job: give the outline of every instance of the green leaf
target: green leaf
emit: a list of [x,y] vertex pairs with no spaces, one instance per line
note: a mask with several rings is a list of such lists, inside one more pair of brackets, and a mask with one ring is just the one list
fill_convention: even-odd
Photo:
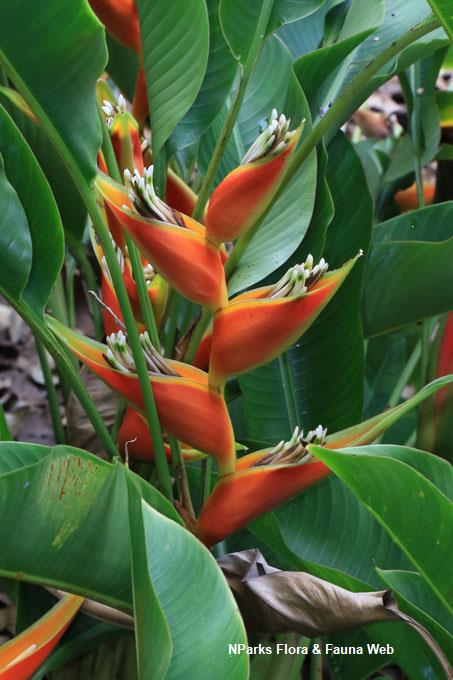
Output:
[[451,552],[452,521],[451,504],[446,496],[431,482],[408,464],[394,458],[375,455],[372,447],[353,448],[330,451],[314,445],[310,450],[332,470],[348,487],[382,526],[415,566],[446,606],[450,608],[450,573],[448,556]]
[[0,92],[0,101],[7,111],[28,143],[48,182],[53,193],[64,228],[78,239],[82,237],[86,222],[86,211],[77,189],[72,179],[57,152],[49,143],[48,138],[37,122],[31,118],[31,114],[26,113],[25,102],[16,91],[9,88],[2,88]]
[[[51,586],[78,593],[126,611],[132,609],[132,599],[127,495],[121,464],[113,465],[83,451],[70,447],[58,446],[48,450],[48,455],[43,456],[43,448],[32,444],[0,443],[0,460],[6,460],[7,469],[15,465],[15,469],[0,475],[0,540],[9,549],[0,553],[0,575]],[[164,513],[177,523],[181,521],[172,506],[156,489],[130,472],[126,472],[139,484],[141,495],[160,512]]]
[[111,35],[107,34],[106,37],[109,58],[106,69],[110,76],[126,98],[132,101],[135,89],[139,67],[139,61],[138,56],[135,51],[123,45],[116,40]]
[[354,0],[351,4],[343,26],[335,43],[326,45],[302,57],[295,62],[295,72],[307,96],[314,119],[322,114],[323,108],[335,99],[348,71],[351,67],[354,57],[352,53],[382,23],[384,16],[384,2],[381,0],[370,5],[362,0]]
[[101,133],[95,94],[95,84],[106,63],[106,51],[103,28],[92,12],[86,0],[62,0],[56,3],[37,3],[33,0],[24,0],[9,6],[3,13],[0,28],[0,59],[10,78],[38,118],[56,146],[66,154],[65,162],[75,165],[80,176],[88,183],[94,176],[96,171],[96,154],[101,142]]
[[453,40],[453,8],[450,0],[428,0],[433,10],[437,15],[441,21],[445,29],[451,40]]
[[0,290],[5,294],[16,298],[20,297],[27,283],[31,268],[32,254],[32,244],[26,215],[16,191],[10,183],[6,175],[3,156],[0,156],[0,248],[1,255],[0,280]]
[[141,678],[153,678],[160,680],[166,677],[172,654],[173,647],[169,628],[155,591],[147,559],[143,518],[140,493],[132,480],[129,476],[125,481],[128,489],[128,510],[131,544],[132,582],[135,633],[138,673]]
[[[417,145],[421,166],[425,165],[432,161],[439,147],[440,135],[440,126],[439,113],[436,98],[437,81],[445,50],[440,48],[434,55],[419,62],[415,67],[417,71],[417,83],[411,87],[419,91],[423,91],[423,95],[415,93],[418,100],[420,125],[417,131]],[[414,171],[414,156],[417,152],[410,134],[404,134],[398,141],[391,155],[391,161],[385,173],[383,182],[392,182]],[[414,100],[414,94],[410,86],[409,79],[403,73],[400,77],[403,87],[404,94],[407,104],[410,126],[414,125],[413,118]]]
[[219,0],[207,0],[207,6],[209,14],[209,54],[206,71],[200,90],[192,106],[175,128],[169,141],[171,150],[175,151],[198,141],[201,136],[220,113],[230,90],[238,65],[232,56],[221,30],[219,19]]
[[9,441],[13,439],[8,426],[5,415],[4,410],[2,405],[0,403],[0,441]]
[[25,140],[5,110],[0,105],[0,153],[3,157],[4,167],[3,183],[4,187],[0,200],[5,202],[5,211],[14,210],[14,214],[6,214],[7,224],[1,229],[2,237],[6,241],[1,251],[2,269],[3,273],[0,286],[18,302],[22,296],[38,313],[42,314],[62,265],[64,256],[64,249],[62,225],[52,194],[42,171]]
[[[220,570],[211,554],[192,534],[161,515],[142,500],[141,505],[148,569],[154,588],[168,624],[173,645],[173,652],[166,679],[184,678],[202,680],[210,680],[214,677],[244,679],[248,678],[248,659],[246,655],[229,655],[227,644],[231,642],[246,643],[246,634],[232,594]],[[153,628],[149,628],[144,632],[149,645],[155,633]]]
[[450,657],[453,652],[453,636],[449,630],[451,630],[451,615],[433,594],[422,577],[417,572],[390,570],[382,570],[377,568],[377,572],[384,582],[396,595],[402,610],[420,622],[433,636],[439,643],[444,652]]
[[204,0],[173,0],[170,4],[165,0],[138,0],[138,5],[142,38],[142,46],[147,85],[151,125],[153,132],[153,149],[156,154],[162,148],[176,126],[192,105],[200,89],[207,66],[209,43],[209,31],[207,9]]
[[[250,0],[245,4],[239,0],[220,0],[220,19],[223,31],[233,53],[241,62],[245,62],[251,46],[259,15],[263,4],[261,0]],[[313,13],[322,5],[324,0],[273,0],[269,19],[265,35],[268,35],[287,22],[295,21]]]
[[294,59],[312,51],[318,47],[323,37],[325,17],[330,8],[333,0],[326,0],[317,11],[303,18],[286,24],[276,31],[276,35],[283,41],[290,51]]
[[370,337],[449,310],[453,308],[453,273],[450,265],[453,255],[453,231],[452,227],[453,203],[447,202],[410,212],[382,223],[373,230],[373,242],[367,266],[362,305],[362,312],[365,334]]
[[[285,560],[281,568],[286,568],[290,565],[297,570],[303,570],[354,591],[376,590],[382,587],[375,570],[376,565],[392,569],[409,569],[410,565],[406,557],[376,520],[339,479],[332,477],[313,487],[283,506],[253,522],[248,528]],[[439,669],[433,655],[416,633],[402,623],[368,625],[365,642],[391,643],[395,648],[393,659],[413,680],[423,680],[427,677],[435,677]],[[392,456],[409,463],[444,492],[452,487],[452,472],[448,463],[433,455],[404,447],[384,446],[369,447],[380,456]],[[344,657],[344,679],[368,677],[366,669],[362,675],[356,675],[358,658]],[[351,637],[343,636],[341,644],[356,644],[353,632]],[[399,499],[400,508],[405,502],[402,494]],[[245,545],[251,545],[249,537]]]

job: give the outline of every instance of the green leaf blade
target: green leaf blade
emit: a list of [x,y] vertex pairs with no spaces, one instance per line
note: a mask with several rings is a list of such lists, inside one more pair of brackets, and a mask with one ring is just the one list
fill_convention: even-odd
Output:
[[[320,447],[313,447],[312,452],[330,468],[352,491],[395,541],[431,586],[434,591],[447,607],[451,606],[449,554],[452,546],[451,539],[452,521],[451,504],[443,493],[421,474],[404,462],[390,457],[382,457],[372,454],[372,447],[364,447],[334,451],[329,451]],[[403,497],[407,501],[403,506],[401,502]]]
[[153,132],[153,149],[155,153],[161,150],[176,126],[192,105],[200,89],[207,65],[209,44],[209,31],[207,11],[204,0],[176,0],[169,4],[164,0],[139,0],[138,5],[142,37],[142,44],[147,85],[151,124]]
[[[96,173],[96,154],[101,142],[101,133],[95,94],[95,84],[107,61],[107,56],[103,28],[92,12],[86,0],[66,0],[56,3],[37,3],[32,0],[24,0],[9,7],[3,14],[0,30],[0,59],[14,84],[30,106],[55,144],[67,154],[67,162],[75,164],[81,177],[89,183]],[[43,34],[49,37],[43,41]]]

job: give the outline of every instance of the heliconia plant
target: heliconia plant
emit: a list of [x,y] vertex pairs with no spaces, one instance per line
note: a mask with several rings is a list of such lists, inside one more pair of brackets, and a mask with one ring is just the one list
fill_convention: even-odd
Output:
[[[46,388],[55,446],[15,442],[0,407],[0,587],[17,606],[17,635],[0,647],[0,678],[116,677],[122,680],[284,677],[289,659],[276,653],[287,642],[304,650],[294,667],[297,677],[369,679],[388,665],[410,679],[446,677],[451,646],[448,555],[451,550],[451,400],[453,195],[448,187],[450,91],[441,89],[451,66],[446,48],[453,33],[451,18],[440,2],[386,3],[263,0],[245,5],[232,0],[72,0],[43,4],[5,2],[0,38],[0,292],[33,332]],[[399,80],[408,120],[371,111],[369,96],[395,75]],[[341,645],[362,649],[354,660],[331,661],[329,649]],[[364,641],[394,650],[371,661]],[[277,593],[266,576],[281,572],[284,591]],[[426,167],[438,182],[427,195],[423,178]],[[63,598],[52,610],[47,587]],[[413,183],[414,202],[409,206],[404,196]],[[266,661],[255,649],[275,650]],[[356,614],[367,601],[367,616]],[[259,551],[271,554],[273,568]],[[81,445],[80,432],[91,432]]]

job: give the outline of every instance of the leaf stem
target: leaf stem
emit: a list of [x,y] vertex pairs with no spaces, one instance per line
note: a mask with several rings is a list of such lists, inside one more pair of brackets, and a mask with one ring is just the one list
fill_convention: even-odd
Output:
[[194,515],[194,510],[190,490],[190,486],[188,480],[180,445],[177,439],[173,436],[169,434],[169,439],[172,461],[174,466],[178,488],[179,498],[183,508],[189,512],[189,514]]
[[206,458],[201,463],[201,479],[200,483],[201,491],[201,508],[205,504],[210,494],[211,490],[212,459],[213,458]]
[[212,315],[211,311],[206,306],[202,310],[200,318],[196,324],[189,342],[187,348],[184,358],[185,363],[191,363],[194,357],[204,333],[209,325]]
[[131,262],[133,275],[137,288],[140,303],[140,307],[143,315],[144,324],[153,345],[159,350],[160,348],[160,341],[151,301],[145,279],[139,251],[129,234],[125,233],[125,238],[129,257]]
[[[68,242],[69,248],[79,267],[83,275],[88,290],[96,291],[98,287],[97,280],[92,266],[84,250],[83,245],[71,236],[68,232],[65,236]],[[92,315],[96,339],[100,340],[104,334],[102,318],[99,306],[93,302],[89,294],[87,298],[90,311]]]
[[[322,680],[323,674],[323,659],[322,652],[315,654],[312,651],[310,659],[310,680]],[[322,651],[322,638],[313,638],[313,644],[319,644]]]
[[230,109],[228,113],[201,186],[195,208],[193,212],[193,217],[198,220],[202,217],[221,159],[234,128],[250,77],[262,47],[274,1],[270,0],[262,0],[260,13],[247,57],[241,71],[240,82]]
[[176,334],[179,309],[181,298],[178,292],[173,289],[169,304],[169,310],[164,349],[165,357],[172,358]]
[[43,376],[46,389],[51,420],[56,444],[62,444],[66,443],[66,435],[61,416],[60,410],[60,406],[56,389],[54,383],[46,352],[41,342],[35,335],[35,344]]
[[300,425],[300,420],[298,412],[298,408],[292,374],[288,356],[288,352],[285,352],[278,357],[281,380],[282,380],[283,390],[288,417],[291,433],[293,432],[296,426]]
[[414,160],[418,208],[425,207],[425,202],[423,182],[421,156],[422,150],[422,132],[421,113],[419,87],[420,83],[420,72],[419,63],[411,65],[409,69],[409,80],[412,92],[412,110],[410,130],[412,141],[412,145],[414,153]]

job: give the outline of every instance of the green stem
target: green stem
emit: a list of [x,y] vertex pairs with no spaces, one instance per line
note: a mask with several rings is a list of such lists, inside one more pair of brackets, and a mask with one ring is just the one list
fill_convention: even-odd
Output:
[[62,274],[61,271],[55,282],[48,305],[53,316],[54,316],[65,325],[69,325],[69,318],[66,303],[66,299],[65,290],[63,282]]
[[187,347],[187,348],[184,358],[185,363],[191,363],[205,331],[208,327],[211,319],[212,313],[208,308],[204,307],[202,310],[200,318],[195,327]]
[[102,151],[107,168],[110,176],[115,180],[122,183],[123,179],[120,172],[111,140],[110,134],[105,123],[101,110],[99,110],[99,115],[101,123],[102,133]]
[[131,262],[133,275],[136,285],[145,327],[154,346],[158,351],[160,348],[160,341],[151,301],[145,279],[140,254],[138,249],[130,235],[125,232],[125,238],[129,257]]
[[12,441],[15,439],[9,429],[6,419],[3,407],[0,402],[0,441]]
[[173,464],[175,469],[176,479],[178,487],[179,499],[184,509],[194,516],[194,512],[188,480],[183,457],[181,452],[181,448],[179,443],[174,436],[169,435],[169,441]]
[[298,407],[295,394],[295,390],[287,351],[278,357],[279,366],[280,370],[286,407],[291,433],[293,432],[296,426],[300,424],[300,420],[298,412]]
[[[389,408],[393,408],[399,403],[403,389],[406,387],[420,359],[422,350],[421,347],[421,340],[419,340],[411,354],[388,400],[388,404]],[[374,442],[377,444],[381,443],[383,436],[381,436]]]
[[392,408],[396,406],[400,400],[401,394],[404,388],[408,383],[421,357],[422,349],[421,340],[416,345],[393,390],[388,401],[388,406]]
[[114,422],[112,426],[111,433],[111,437],[115,442],[119,429],[121,426],[127,406],[127,403],[125,399],[120,399],[118,404],[118,408],[116,413]]
[[164,352],[165,356],[171,358],[173,354],[176,334],[179,309],[181,298],[179,294],[176,290],[172,290],[169,306],[169,312],[164,347]]
[[128,339],[134,360],[143,398],[145,416],[149,427],[153,442],[155,454],[155,462],[161,490],[172,501],[172,487],[155,400],[150,379],[141,345],[136,323],[121,271],[109,231],[99,211],[93,194],[90,188],[85,184],[82,195],[93,223],[94,228],[100,240],[111,276],[126,328]]
[[56,443],[61,444],[66,443],[66,434],[61,417],[60,406],[56,389],[54,384],[52,375],[45,349],[39,339],[35,335],[35,344],[40,364],[44,379],[45,389],[46,387],[50,415]]
[[273,201],[260,216],[256,223],[239,238],[226,263],[225,270],[228,279],[231,276],[246,249],[263,220],[272,206],[287,186],[298,170],[328,131],[335,129],[343,123],[352,105],[356,102],[358,93],[369,85],[369,81],[392,59],[397,56],[400,52],[417,40],[440,26],[439,20],[432,15],[428,19],[415,26],[395,41],[372,60],[356,75],[338,96],[336,100],[328,111],[313,128],[293,155],[276,195]]
[[212,459],[212,458],[207,458],[202,461],[201,468],[201,478],[200,482],[202,507],[204,505],[210,495],[211,489]]
[[188,330],[191,324],[192,319],[194,312],[196,308],[196,304],[186,299],[185,304],[185,308],[181,326],[181,335],[183,336]]
[[68,319],[68,323],[71,328],[75,328],[76,322],[75,306],[74,285],[75,271],[76,261],[69,253],[66,258],[66,302]]
[[[323,674],[323,657],[322,653],[314,654],[312,650],[310,661],[310,680],[322,680]],[[322,638],[313,638],[313,644],[319,644],[322,651]]]
[[243,66],[240,81],[232,105],[229,110],[199,192],[197,202],[193,214],[194,219],[198,220],[202,217],[217,171],[220,162],[236,122],[248,83],[264,42],[263,37],[266,33],[270,15],[274,4],[274,0],[263,0],[260,13],[247,57]]
[[410,129],[414,154],[414,165],[416,181],[417,197],[418,207],[421,208],[425,206],[425,201],[423,185],[422,166],[421,158],[422,152],[422,132],[421,113],[419,88],[420,86],[420,73],[419,64],[417,63],[410,66],[409,73],[409,80],[411,85],[413,106]]
[[[66,238],[70,249],[82,273],[87,286],[88,290],[96,291],[98,287],[97,280],[92,266],[85,252],[82,244],[75,239],[70,234],[66,234]],[[102,316],[98,304],[92,300],[92,296],[88,295],[88,304],[93,320],[95,331],[95,335],[98,340],[102,338],[104,334]]]

